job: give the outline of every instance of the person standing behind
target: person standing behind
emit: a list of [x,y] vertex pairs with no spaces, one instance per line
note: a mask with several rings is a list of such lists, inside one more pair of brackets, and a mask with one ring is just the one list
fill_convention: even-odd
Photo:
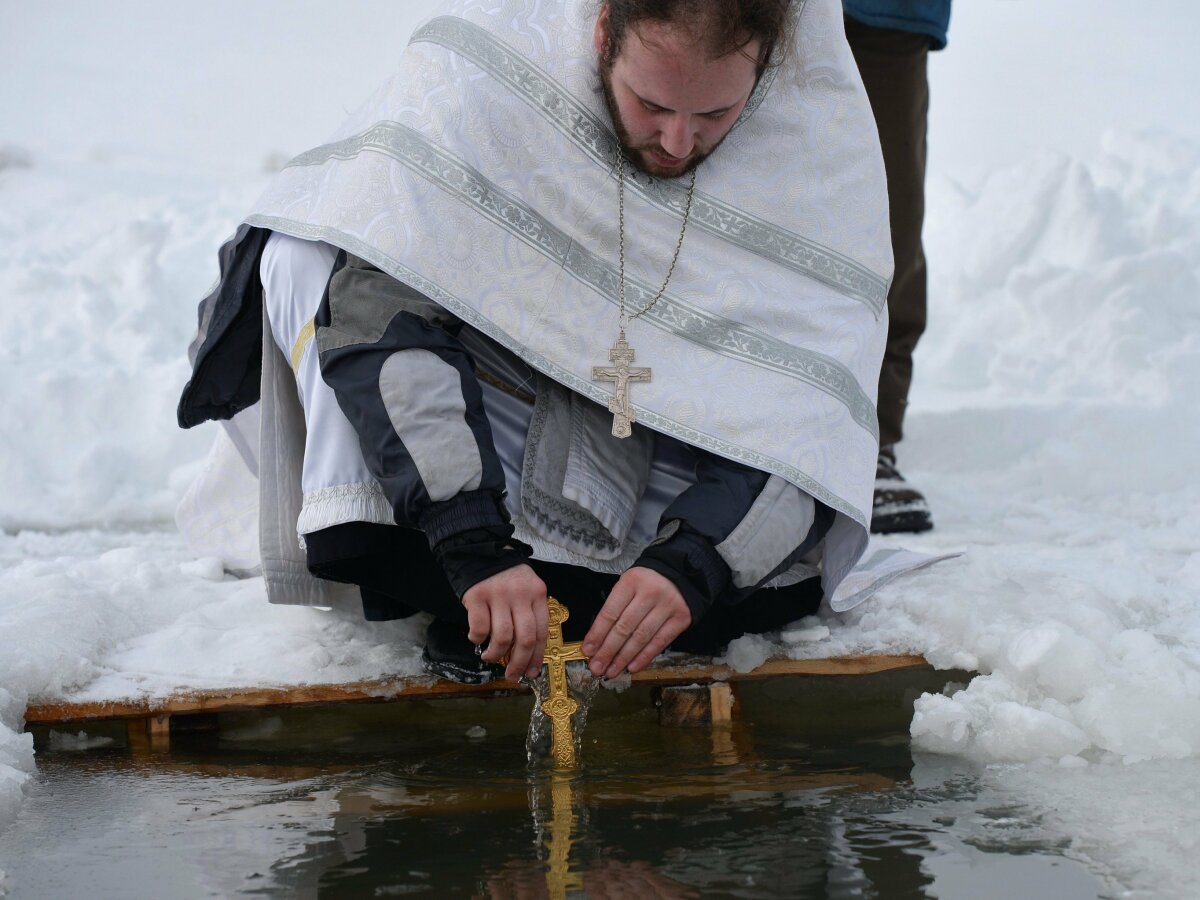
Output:
[[877,408],[880,442],[871,528],[872,533],[923,532],[934,527],[925,497],[903,479],[896,467],[895,447],[903,437],[903,422],[912,376],[912,354],[926,326],[927,282],[922,236],[928,102],[927,52],[945,48],[952,0],[843,0],[846,35],[861,74],[877,125],[887,177],[895,273],[887,300],[890,321],[886,349],[880,375]]

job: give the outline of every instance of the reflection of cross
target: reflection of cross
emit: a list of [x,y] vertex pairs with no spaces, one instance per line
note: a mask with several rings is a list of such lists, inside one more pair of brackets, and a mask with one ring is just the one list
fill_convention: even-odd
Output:
[[593,366],[592,381],[614,381],[614,396],[607,407],[614,415],[612,435],[619,438],[629,437],[631,433],[631,425],[636,419],[633,409],[629,401],[629,384],[634,381],[647,382],[651,381],[651,369],[647,367],[631,367],[636,352],[626,342],[624,330],[621,328],[618,340],[609,351],[609,358],[613,366]]
[[575,747],[571,717],[580,707],[570,691],[566,676],[566,662],[586,659],[580,642],[564,643],[562,635],[562,624],[569,616],[569,611],[552,596],[549,602],[548,634],[544,662],[548,669],[548,695],[541,708],[551,722],[551,755],[557,768],[569,768],[575,766]]
[[549,824],[550,836],[545,843],[548,853],[546,876],[548,891],[551,900],[565,900],[570,893],[584,891],[583,876],[581,872],[571,870],[569,858],[575,836],[577,817],[575,813],[575,802],[573,780],[576,776],[556,771],[552,776],[551,787],[551,816]]

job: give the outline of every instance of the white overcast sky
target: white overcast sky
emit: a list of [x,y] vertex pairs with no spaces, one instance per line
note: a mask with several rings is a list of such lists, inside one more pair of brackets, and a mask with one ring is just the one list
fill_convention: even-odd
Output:
[[[199,166],[260,166],[268,153],[292,154],[321,141],[391,70],[412,29],[435,4],[428,0],[198,0],[184,4],[147,0],[31,2],[0,0],[0,144],[18,145],[37,155],[131,148]],[[932,57],[931,171],[958,176],[1020,160],[1034,152],[1053,148],[1081,157],[1094,152],[1105,129],[1167,128],[1200,143],[1200,56],[1193,47],[1200,30],[1200,4],[1171,0],[959,0],[953,11],[949,49]]]

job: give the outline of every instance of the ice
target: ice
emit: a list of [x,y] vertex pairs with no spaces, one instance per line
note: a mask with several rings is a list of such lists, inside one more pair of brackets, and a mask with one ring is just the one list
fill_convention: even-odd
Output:
[[747,634],[731,642],[727,648],[722,661],[736,672],[749,672],[761,665],[774,654],[777,649],[774,643],[765,636],[752,634]]
[[15,694],[0,686],[0,828],[6,827],[16,815],[22,795],[22,787],[28,779],[34,768],[33,735],[19,733],[19,724],[24,716],[25,698],[22,694]]
[[830,631],[828,627],[819,623],[815,617],[809,617],[802,620],[794,626],[781,631],[780,638],[785,644],[795,644],[820,641],[824,640],[830,636]]
[[111,746],[114,742],[113,738],[101,736],[89,736],[84,730],[73,734],[50,730],[48,738],[49,748],[53,751],[79,752],[91,749]]

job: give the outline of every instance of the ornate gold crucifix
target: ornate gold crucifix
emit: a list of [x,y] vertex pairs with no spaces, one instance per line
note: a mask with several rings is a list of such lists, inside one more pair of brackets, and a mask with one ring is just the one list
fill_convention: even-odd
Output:
[[622,327],[617,341],[607,354],[613,366],[593,366],[592,381],[614,381],[614,396],[607,407],[614,415],[612,435],[619,438],[628,438],[631,434],[631,425],[637,419],[629,400],[629,384],[636,381],[641,382],[651,382],[651,369],[647,367],[631,367],[636,352],[626,342],[625,333]]
[[576,762],[572,717],[579,707],[568,686],[566,672],[566,662],[586,659],[580,642],[564,643],[562,633],[562,625],[569,616],[569,610],[551,596],[549,602],[548,632],[544,663],[547,667],[548,695],[541,707],[542,712],[549,718],[551,726],[551,756],[556,768],[573,768]]

